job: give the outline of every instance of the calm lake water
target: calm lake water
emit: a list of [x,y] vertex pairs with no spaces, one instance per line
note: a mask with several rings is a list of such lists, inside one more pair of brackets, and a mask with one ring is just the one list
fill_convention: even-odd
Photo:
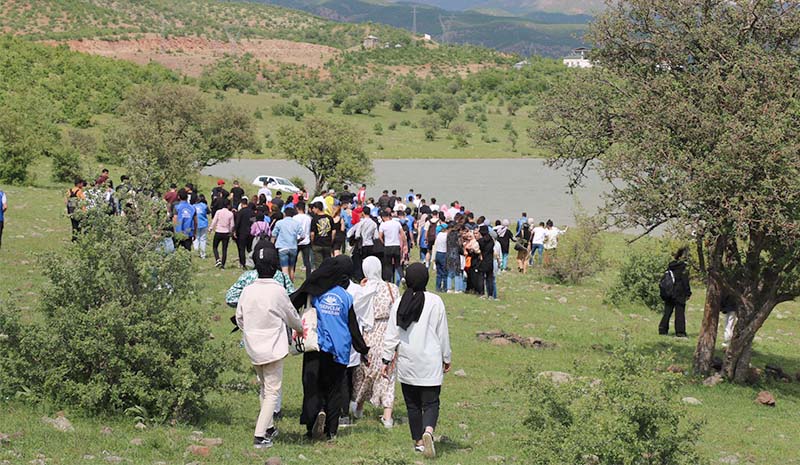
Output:
[[[458,200],[469,209],[476,212],[476,216],[485,215],[493,220],[507,218],[513,222],[523,211],[536,220],[552,219],[557,225],[570,225],[574,223],[573,210],[576,199],[588,213],[594,212],[602,203],[601,196],[608,186],[594,173],[574,196],[569,193],[565,171],[550,169],[541,159],[413,159],[391,160],[374,160],[375,182],[368,186],[368,196],[378,197],[383,189],[397,189],[398,194],[405,195],[411,187],[428,201],[434,196],[440,204]],[[235,160],[203,170],[203,174],[238,179],[249,194],[252,190],[251,182],[259,175],[273,175],[287,178],[297,176],[303,178],[308,186],[313,186],[313,178],[308,171],[290,160]]]

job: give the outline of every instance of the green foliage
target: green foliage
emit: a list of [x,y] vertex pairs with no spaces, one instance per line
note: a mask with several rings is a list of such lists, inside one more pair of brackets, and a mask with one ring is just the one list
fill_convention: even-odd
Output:
[[465,147],[469,145],[468,139],[471,135],[468,128],[463,124],[456,124],[450,127],[450,133],[455,139],[455,148],[461,148]]
[[396,86],[390,91],[389,98],[390,108],[394,111],[398,112],[405,108],[411,108],[413,104],[414,94],[413,90],[405,86]]
[[70,146],[63,146],[53,152],[51,155],[53,165],[52,174],[52,180],[56,182],[72,182],[76,179],[80,178],[82,173],[80,156],[77,150]]
[[659,289],[659,283],[671,259],[669,248],[665,244],[656,247],[648,245],[636,247],[631,249],[620,269],[616,280],[607,293],[606,298],[607,302],[617,306],[629,303],[643,304],[648,308],[657,312],[662,310],[663,305]]
[[36,98],[41,95],[38,91],[28,94],[9,94],[4,96],[0,92],[0,182],[19,184],[28,181],[28,166],[38,157],[52,152],[60,137],[46,106]]
[[560,385],[529,370],[517,387],[528,393],[528,414],[524,422],[529,431],[525,449],[526,463],[537,465],[587,464],[606,465],[628,464],[691,465],[706,463],[698,453],[696,445],[700,437],[701,424],[688,418],[685,408],[676,397],[679,380],[677,375],[664,371],[671,358],[664,354],[651,355],[649,351],[627,343],[600,365],[601,381],[578,379]]
[[251,116],[228,104],[210,105],[198,91],[179,86],[162,85],[153,87],[137,87],[125,101],[120,110],[120,122],[111,127],[106,136],[106,144],[110,152],[128,168],[131,177],[139,185],[159,191],[168,183],[181,181],[204,167],[220,163],[245,150],[257,150],[254,121]]
[[314,117],[305,120],[302,125],[281,127],[278,131],[279,147],[286,153],[288,157],[307,169],[314,175],[315,181],[315,196],[332,183],[357,184],[369,181],[372,177],[373,171],[372,161],[363,150],[363,134],[348,123]]
[[205,68],[199,82],[201,90],[208,91],[212,89],[225,91],[229,89],[235,89],[242,93],[253,88],[257,75],[258,63],[254,61],[251,55],[247,54],[241,57],[233,58],[229,57],[216,63],[210,67]]
[[296,186],[301,189],[303,189],[306,187],[305,184],[305,180],[301,177],[298,176],[294,176],[290,178],[289,177],[289,181],[293,183]]
[[207,322],[200,319],[190,255],[183,251],[171,254],[161,253],[166,227],[161,201],[139,196],[135,200],[136,210],[129,209],[126,216],[108,215],[102,201],[82,212],[81,219],[84,231],[77,242],[47,254],[42,269],[49,283],[42,295],[39,310],[42,318],[31,322],[20,308],[4,301],[0,313],[0,332],[5,336],[0,342],[0,394],[7,396],[26,388],[41,398],[94,412],[120,412],[139,406],[158,419],[189,419],[203,410],[206,392],[213,387],[223,364],[220,350],[211,346]]
[[434,141],[436,137],[436,134],[440,127],[440,119],[431,115],[427,115],[420,120],[420,125],[424,130],[425,139],[428,141]]
[[381,123],[375,123],[375,125],[373,127],[373,131],[375,135],[382,135],[383,133],[383,127]]
[[296,99],[295,99],[288,103],[277,103],[272,106],[271,111],[274,116],[288,116],[293,118],[297,121],[301,121],[306,112],[305,109],[301,107],[300,102]]
[[557,250],[545,251],[553,255],[551,263],[544,268],[545,275],[559,283],[577,284],[603,270],[606,265],[603,255],[603,241],[600,235],[601,225],[594,219],[589,217],[582,213],[576,213],[575,218],[577,227],[572,228],[558,240]]

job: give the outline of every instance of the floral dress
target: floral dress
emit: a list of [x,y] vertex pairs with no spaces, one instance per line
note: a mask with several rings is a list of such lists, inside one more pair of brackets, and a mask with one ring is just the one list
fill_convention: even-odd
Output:
[[[370,366],[359,365],[354,374],[353,386],[354,400],[360,405],[368,401],[377,407],[386,408],[392,408],[395,396],[395,375],[393,371],[388,379],[382,376],[383,363],[380,350],[370,350],[369,354]],[[372,329],[364,334],[364,338],[368,346],[372,348],[378,348],[382,347],[384,336],[387,326],[391,309],[394,303],[399,297],[399,289],[395,284],[385,283],[376,293],[372,301],[375,321]]]

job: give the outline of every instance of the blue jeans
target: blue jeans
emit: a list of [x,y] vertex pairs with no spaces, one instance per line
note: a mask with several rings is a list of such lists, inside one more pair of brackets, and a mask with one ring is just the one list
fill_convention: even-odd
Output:
[[534,257],[538,249],[539,260],[539,264],[542,265],[543,263],[543,244],[532,244],[531,249],[531,265],[535,261],[535,257]]
[[463,276],[463,272],[459,270],[460,271],[448,271],[448,290],[452,290],[456,292],[463,292],[465,287]]
[[296,249],[279,249],[279,260],[281,268],[291,268],[295,266],[297,260],[298,250]]
[[508,261],[509,253],[504,253],[502,254],[500,270],[498,271],[504,271],[508,269]]
[[446,253],[442,252],[437,252],[435,256],[436,272],[436,290],[440,292],[445,292],[447,289],[448,274],[446,268]]

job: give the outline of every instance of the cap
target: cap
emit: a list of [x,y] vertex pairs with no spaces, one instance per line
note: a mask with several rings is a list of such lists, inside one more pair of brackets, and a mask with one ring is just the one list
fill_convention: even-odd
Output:
[[225,183],[225,181],[221,179],[220,178],[217,182],[217,185],[224,185]]

